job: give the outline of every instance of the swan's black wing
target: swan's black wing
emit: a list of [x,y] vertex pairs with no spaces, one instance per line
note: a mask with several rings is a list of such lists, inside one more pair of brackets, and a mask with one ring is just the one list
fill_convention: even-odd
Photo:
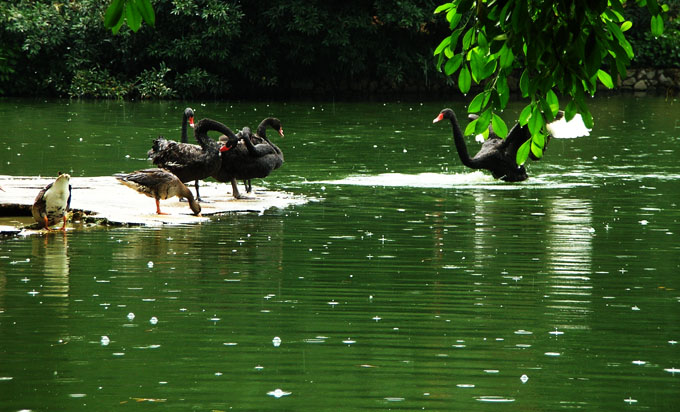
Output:
[[499,149],[503,150],[508,156],[515,157],[517,152],[521,145],[525,143],[531,136],[531,135],[527,126],[521,126],[517,123],[515,124],[506,137],[503,144]]

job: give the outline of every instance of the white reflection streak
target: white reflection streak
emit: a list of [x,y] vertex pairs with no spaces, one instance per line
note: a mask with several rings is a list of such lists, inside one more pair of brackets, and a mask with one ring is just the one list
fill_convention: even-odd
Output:
[[554,199],[546,215],[550,222],[546,254],[547,258],[546,267],[549,271],[548,290],[549,298],[548,308],[556,310],[556,320],[562,320],[572,328],[588,328],[587,323],[573,323],[574,319],[590,313],[592,286],[590,277],[592,272],[592,240],[594,235],[592,225],[592,206],[590,200],[561,198]]

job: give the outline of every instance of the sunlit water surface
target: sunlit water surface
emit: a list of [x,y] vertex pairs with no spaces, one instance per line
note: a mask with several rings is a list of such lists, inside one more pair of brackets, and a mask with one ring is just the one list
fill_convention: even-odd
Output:
[[[58,169],[76,176],[104,175],[146,167],[145,153],[156,134],[178,139],[182,109],[194,105],[198,116],[218,119],[235,129],[274,115],[282,120],[286,137],[278,140],[287,163],[259,185],[308,196],[309,204],[263,213],[218,216],[205,225],[154,228],[98,228],[0,240],[0,410],[8,410],[232,410],[612,410],[673,410],[680,395],[680,185],[678,102],[652,97],[620,96],[592,101],[596,126],[589,138],[552,141],[544,160],[529,165],[530,180],[516,184],[502,183],[460,166],[448,125],[430,123],[443,106],[453,106],[464,118],[462,103],[133,103],[0,100],[5,147],[0,150],[0,175],[55,175]],[[523,107],[515,103],[507,113],[508,121]]]

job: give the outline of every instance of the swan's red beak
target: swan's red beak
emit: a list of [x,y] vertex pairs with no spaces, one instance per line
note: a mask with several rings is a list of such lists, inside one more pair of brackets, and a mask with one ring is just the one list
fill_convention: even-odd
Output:
[[193,128],[195,127],[194,122],[194,117],[192,116],[188,119],[190,127]]
[[443,120],[444,116],[444,115],[445,114],[441,113],[431,122],[435,123],[440,121]]
[[278,132],[279,132],[280,137],[282,137],[283,139],[284,135],[283,130],[281,127]]
[[220,153],[225,152],[231,149],[231,147],[224,145],[221,147],[220,147],[219,151]]

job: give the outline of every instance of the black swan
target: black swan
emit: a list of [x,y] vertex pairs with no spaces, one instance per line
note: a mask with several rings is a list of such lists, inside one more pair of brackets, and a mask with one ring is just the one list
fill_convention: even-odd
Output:
[[266,135],[266,130],[269,126],[278,132],[279,136],[284,137],[282,126],[280,120],[271,116],[262,120],[257,129],[256,135],[250,135],[250,129],[246,127],[239,133],[241,140],[238,145],[228,152],[221,152],[222,162],[220,169],[212,177],[221,182],[231,182],[234,197],[238,199],[242,197],[239,192],[236,180],[246,180],[246,191],[251,192],[250,179],[267,177],[272,171],[279,168],[284,161],[283,154],[279,147],[270,141]]
[[55,224],[59,219],[63,220],[63,224],[60,230],[65,231],[67,217],[67,213],[70,207],[71,195],[70,175],[60,173],[56,180],[48,185],[39,192],[31,208],[32,216],[39,226],[44,228],[50,230],[49,226]]
[[[201,119],[195,126],[194,134],[199,145],[180,143],[160,137],[154,140],[152,149],[148,153],[154,164],[175,174],[183,183],[194,180],[201,180],[211,176],[218,171],[221,165],[220,151],[228,150],[237,144],[238,138],[230,129],[221,123],[211,119]],[[207,135],[207,131],[218,131],[230,137],[224,142],[216,142]],[[196,185],[196,199],[201,201],[200,195],[198,191],[198,185]]]
[[115,177],[122,183],[147,196],[154,198],[156,203],[156,213],[160,215],[168,214],[161,212],[159,199],[167,199],[176,196],[187,199],[190,207],[194,215],[198,215],[201,211],[201,208],[191,192],[177,176],[169,171],[159,168],[152,168],[132,172],[125,174],[116,174]]
[[[494,178],[510,182],[525,181],[528,177],[525,167],[516,163],[517,152],[521,145],[531,137],[528,127],[517,124],[511,129],[505,139],[499,137],[490,129],[489,137],[484,141],[480,150],[474,157],[470,158],[462,131],[453,110],[446,108],[432,121],[435,123],[448,118],[452,126],[454,142],[460,159],[464,165],[473,169],[484,169],[490,171]],[[556,120],[546,126],[551,135],[567,138],[586,135],[590,132],[583,124],[581,117],[576,118],[569,122],[564,121],[563,112],[559,112]],[[537,158],[530,152],[530,159],[537,160]],[[550,134],[546,139],[546,148],[550,138]]]

